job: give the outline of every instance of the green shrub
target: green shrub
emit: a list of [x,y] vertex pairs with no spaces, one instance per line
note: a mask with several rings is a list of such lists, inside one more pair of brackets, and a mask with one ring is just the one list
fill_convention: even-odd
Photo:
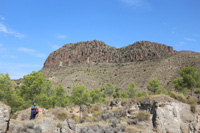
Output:
[[81,122],[79,121],[79,117],[78,116],[73,114],[72,117],[73,120],[77,123]]
[[10,117],[12,119],[16,119],[18,115],[17,113],[13,113],[15,114],[11,114]]
[[93,104],[91,108],[93,113],[94,112],[95,112],[100,110],[100,106],[98,104],[94,104],[94,106]]
[[136,118],[140,121],[143,121],[151,119],[150,118],[150,114],[145,111],[140,111],[136,114]]
[[181,102],[186,103],[187,101],[186,97],[181,93],[169,92],[169,96]]
[[190,97],[187,102],[187,103],[191,105],[192,104],[197,104],[198,99],[194,97]]
[[97,117],[103,113],[103,111],[99,111],[95,113],[94,113],[92,117],[93,122]]
[[197,94],[200,94],[200,88],[196,88],[194,92]]
[[67,113],[63,112],[61,112],[57,114],[57,117],[58,119],[63,121],[64,120],[68,118],[69,117]]
[[190,104],[191,111],[194,113],[196,112],[196,104]]
[[59,122],[57,125],[58,128],[61,128],[62,126],[63,125]]
[[148,97],[148,94],[145,92],[140,92],[136,94],[136,97]]

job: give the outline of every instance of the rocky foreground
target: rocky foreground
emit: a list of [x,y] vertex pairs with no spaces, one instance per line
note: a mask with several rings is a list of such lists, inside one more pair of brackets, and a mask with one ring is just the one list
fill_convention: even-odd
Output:
[[[151,133],[155,132],[162,133],[200,133],[200,105],[196,105],[196,109],[195,113],[192,112],[190,105],[177,101],[167,96],[154,96],[156,97],[146,98],[140,101],[136,100],[123,100],[121,99],[110,101],[105,105],[93,105],[85,106],[82,111],[82,124],[78,123],[79,107],[75,106],[69,106],[64,108],[48,109],[39,108],[39,114],[35,120],[29,121],[30,109],[24,110],[16,113],[15,119],[10,119],[10,113],[11,109],[7,106],[0,102],[0,133],[63,133],[120,133],[124,132],[129,133]],[[144,115],[139,117],[138,113],[143,111]]]

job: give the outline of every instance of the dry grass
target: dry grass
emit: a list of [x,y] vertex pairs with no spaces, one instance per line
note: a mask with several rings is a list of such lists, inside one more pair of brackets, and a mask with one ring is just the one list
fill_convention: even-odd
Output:
[[69,118],[69,114],[65,112],[59,112],[57,115],[57,117],[58,119],[63,121],[64,120]]
[[136,118],[140,121],[146,121],[150,119],[150,114],[148,112],[144,111],[140,111],[136,114]]

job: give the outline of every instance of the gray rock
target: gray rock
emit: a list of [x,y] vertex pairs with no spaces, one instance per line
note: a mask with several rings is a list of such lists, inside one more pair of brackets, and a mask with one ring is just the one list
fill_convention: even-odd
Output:
[[118,121],[115,117],[114,119],[111,119],[112,127],[115,128],[117,127]]
[[32,129],[34,129],[34,123],[33,122],[29,122],[26,124],[27,128]]
[[38,124],[34,129],[35,133],[42,133],[42,129]]
[[10,107],[1,102],[0,103],[0,133],[5,133],[7,130],[9,126],[10,114],[11,110]]
[[23,129],[24,128],[22,124],[18,124],[20,125],[16,125],[14,128],[13,133],[20,133]]
[[34,133],[36,132],[32,129],[28,129],[27,128],[26,133]]
[[73,119],[69,119],[68,121],[69,127],[71,130],[75,131],[76,129],[76,123]]
[[125,125],[121,125],[120,128],[120,129],[123,133],[126,129],[126,126]]
[[135,124],[139,123],[138,122],[138,119],[136,118],[132,119],[129,119],[127,123],[130,125]]

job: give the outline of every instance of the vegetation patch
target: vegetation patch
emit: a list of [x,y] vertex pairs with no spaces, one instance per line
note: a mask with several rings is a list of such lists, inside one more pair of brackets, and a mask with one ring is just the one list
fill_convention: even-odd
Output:
[[181,102],[186,103],[187,103],[187,100],[185,96],[181,93],[169,92],[169,96]]
[[94,113],[92,117],[93,122],[97,117],[103,113],[103,111],[99,111],[95,113]]
[[136,114],[136,118],[140,121],[145,121],[150,119],[150,114],[145,111],[140,111]]
[[69,115],[65,112],[61,112],[57,114],[57,117],[58,119],[63,121],[64,120],[69,118]]

